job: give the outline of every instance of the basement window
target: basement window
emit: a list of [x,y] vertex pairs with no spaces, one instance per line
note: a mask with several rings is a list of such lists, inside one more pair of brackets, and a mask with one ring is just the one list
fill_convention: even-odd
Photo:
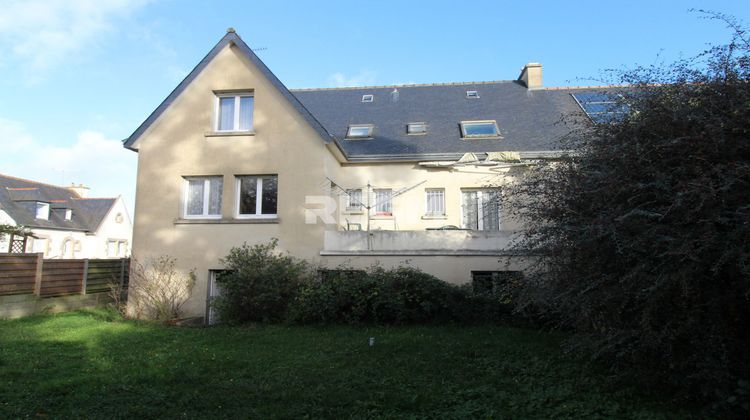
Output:
[[351,139],[360,139],[371,138],[374,126],[370,124],[363,124],[361,125],[349,125],[347,133],[346,138]]
[[362,96],[362,98],[361,102],[366,103],[373,102],[374,99],[374,95],[370,94],[366,94]]
[[462,137],[467,138],[484,138],[499,137],[498,128],[495,120],[489,120],[485,121],[464,121],[460,123],[461,129]]
[[471,99],[476,99],[480,98],[478,91],[472,90],[468,90],[470,91],[466,91],[466,98]]
[[413,123],[408,123],[407,126],[407,134],[410,135],[415,135],[426,134],[427,132],[427,127],[426,123],[422,122],[415,122]]

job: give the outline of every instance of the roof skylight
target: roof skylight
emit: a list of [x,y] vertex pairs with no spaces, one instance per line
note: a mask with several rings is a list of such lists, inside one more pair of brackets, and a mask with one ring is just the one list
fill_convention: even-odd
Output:
[[413,135],[426,134],[427,132],[427,124],[423,122],[413,122],[407,124],[407,134],[409,135]]
[[476,99],[480,98],[478,91],[474,90],[470,90],[466,91],[466,97],[470,99]]
[[363,139],[372,137],[372,134],[374,126],[370,124],[361,124],[357,125],[350,125],[346,134],[346,138],[351,139]]
[[464,121],[460,123],[463,138],[484,138],[499,137],[497,124],[495,120],[488,120],[484,121]]
[[362,98],[361,102],[366,103],[373,102],[374,98],[374,95],[370,94],[364,94],[362,97]]
[[607,93],[599,92],[597,93],[579,93],[571,94],[590,119],[596,124],[610,123],[621,119],[630,112],[630,106],[624,102],[622,95],[615,93]]

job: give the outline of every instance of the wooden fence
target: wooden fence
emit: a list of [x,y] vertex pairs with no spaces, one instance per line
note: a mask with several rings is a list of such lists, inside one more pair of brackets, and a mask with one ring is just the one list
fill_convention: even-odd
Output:
[[51,297],[71,295],[81,295],[110,291],[110,284],[118,284],[126,289],[128,282],[130,259],[46,259],[40,254],[0,254],[0,296],[8,295],[33,294],[39,297]]

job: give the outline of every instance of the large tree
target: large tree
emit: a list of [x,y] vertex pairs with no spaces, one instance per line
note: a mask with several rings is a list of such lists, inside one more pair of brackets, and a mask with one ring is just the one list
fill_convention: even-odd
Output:
[[505,191],[511,211],[524,218],[528,227],[516,244],[519,250],[533,252],[536,270],[520,292],[518,310],[577,332],[569,343],[613,367],[618,373],[633,373],[655,385],[667,385],[716,401],[717,394],[729,409],[750,410],[750,321],[750,43],[746,31],[731,18],[713,14],[730,25],[734,34],[729,44],[712,48],[697,57],[672,64],[639,68],[618,73],[616,82],[629,88],[619,90],[619,106],[626,105],[631,112],[618,120],[575,130],[564,142],[564,148],[573,151],[558,161],[538,165]]

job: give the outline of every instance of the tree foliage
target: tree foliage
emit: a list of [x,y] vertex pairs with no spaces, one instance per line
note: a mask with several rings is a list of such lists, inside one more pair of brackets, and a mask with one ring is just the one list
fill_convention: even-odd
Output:
[[575,130],[562,143],[571,153],[558,161],[539,164],[506,190],[511,212],[525,219],[528,228],[515,244],[518,249],[535,254],[535,272],[520,292],[518,310],[575,330],[578,334],[568,344],[585,350],[623,374],[632,373],[657,385],[668,385],[692,396],[697,395],[747,409],[750,405],[742,386],[750,376],[750,104],[750,44],[746,31],[732,18],[711,14],[729,24],[735,34],[727,45],[713,47],[697,57],[668,65],[642,67],[617,73],[617,84],[629,85],[620,98],[632,111],[620,121]]

